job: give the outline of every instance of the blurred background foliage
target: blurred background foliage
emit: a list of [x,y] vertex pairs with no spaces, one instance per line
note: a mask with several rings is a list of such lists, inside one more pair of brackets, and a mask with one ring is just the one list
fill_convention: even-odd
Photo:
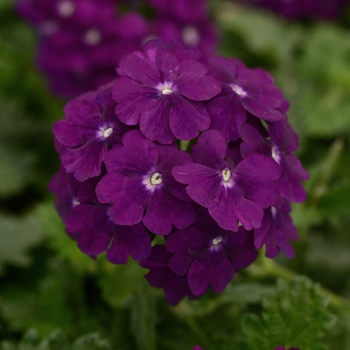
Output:
[[[122,349],[126,350],[189,349],[198,343],[207,350],[252,349],[273,349],[268,341],[273,333],[284,346],[298,346],[292,342],[297,338],[303,349],[350,349],[350,75],[350,17],[336,23],[311,21],[289,22],[265,11],[244,8],[231,1],[213,0],[211,6],[213,16],[222,34],[219,53],[240,58],[250,67],[262,67],[270,71],[291,103],[289,118],[300,139],[298,154],[312,178],[305,184],[309,194],[307,202],[293,206],[293,217],[301,239],[295,243],[296,259],[290,260],[281,255],[273,262],[261,256],[253,266],[237,274],[234,280],[222,294],[209,293],[199,301],[184,300],[176,307],[167,306],[161,291],[150,288],[142,277],[146,272],[132,261],[125,266],[114,266],[102,256],[95,261],[80,252],[73,241],[68,238],[53,205],[53,197],[47,192],[47,183],[58,168],[59,162],[53,145],[51,129],[54,122],[62,117],[63,102],[46,91],[45,79],[35,67],[34,60],[37,42],[33,29],[18,18],[13,9],[14,0],[1,0],[0,7],[0,348],[4,350],[67,349]],[[296,321],[294,329],[285,329],[282,322],[291,318]]]

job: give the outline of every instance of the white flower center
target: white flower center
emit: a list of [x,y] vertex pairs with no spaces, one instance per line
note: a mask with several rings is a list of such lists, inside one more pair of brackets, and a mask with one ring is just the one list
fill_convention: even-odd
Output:
[[66,18],[71,17],[75,10],[75,5],[72,1],[66,0],[65,0],[58,4],[58,11],[60,15],[64,18]]
[[219,245],[222,241],[224,239],[220,236],[217,237],[212,240],[212,244],[215,246]]
[[166,88],[162,90],[162,94],[167,95],[171,94],[173,91],[171,89],[167,88]]
[[110,127],[106,129],[103,131],[103,136],[104,138],[108,138],[112,133],[113,132],[113,128]]
[[222,177],[224,182],[228,182],[230,180],[231,176],[231,171],[230,169],[226,167],[226,169],[225,167],[222,171]]
[[97,137],[99,138],[106,139],[113,133],[113,129],[112,127],[102,126],[102,128],[101,126],[97,132]]
[[101,33],[99,30],[95,29],[91,29],[87,31],[86,30],[84,37],[85,42],[90,45],[92,46],[96,45],[101,41],[102,37]]
[[157,87],[158,90],[164,95],[170,95],[172,92],[173,94],[172,83],[166,82],[163,83],[159,84]]
[[272,206],[271,209],[271,213],[273,218],[275,218],[277,214],[277,209],[276,208]]
[[150,180],[151,185],[158,185],[162,183],[163,179],[162,174],[161,174],[157,172],[156,172],[154,173],[153,173],[150,179]]
[[233,91],[238,95],[244,97],[247,95],[247,92],[240,86],[236,84],[231,84],[230,86]]
[[198,31],[195,27],[191,26],[187,26],[183,29],[182,34],[182,38],[185,43],[190,46],[196,46],[199,44],[200,40],[200,35]]
[[271,155],[274,160],[278,163],[280,163],[280,158],[281,160],[280,154],[277,149],[276,147],[272,147]]
[[80,204],[79,200],[75,198],[73,198],[72,201],[72,206],[75,207]]

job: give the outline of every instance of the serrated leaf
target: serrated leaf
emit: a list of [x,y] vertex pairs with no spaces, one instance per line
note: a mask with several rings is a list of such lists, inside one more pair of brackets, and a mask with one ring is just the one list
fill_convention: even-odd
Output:
[[60,330],[55,330],[55,331],[51,333],[48,337],[41,342],[37,348],[37,350],[69,350],[70,347],[66,335]]
[[[3,350],[111,350],[111,347],[108,341],[101,339],[99,333],[93,333],[84,335],[74,341],[72,345],[65,333],[58,329],[52,332],[44,339],[39,343],[38,335],[35,329],[29,329],[25,334],[22,340],[16,345],[14,342],[4,341],[0,343],[0,349]],[[34,335],[34,339],[29,338]]]
[[112,348],[111,347],[108,341],[100,339],[100,335],[96,333],[92,333],[81,337],[75,341],[73,345],[72,350],[109,350]]
[[266,296],[263,301],[263,312],[261,317],[251,314],[246,315],[243,320],[243,330],[247,336],[247,340],[253,350],[270,350],[281,345],[287,348],[294,347],[300,348],[304,350],[318,350],[326,348],[317,342],[319,339],[335,320],[327,309],[327,299],[317,291],[319,287],[306,278],[302,277],[298,277],[289,282],[280,279],[274,292]]
[[22,217],[18,217],[13,215],[8,215],[0,214],[0,266],[5,263],[9,263],[21,266],[25,266],[30,264],[30,259],[27,254],[28,253],[28,249],[34,246],[43,239],[44,235],[37,217],[32,213]]

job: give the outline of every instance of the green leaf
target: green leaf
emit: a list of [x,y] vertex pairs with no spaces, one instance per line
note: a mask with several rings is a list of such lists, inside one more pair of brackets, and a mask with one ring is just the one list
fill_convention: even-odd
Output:
[[350,129],[350,103],[348,98],[350,91],[350,70],[349,66],[350,48],[350,33],[333,25],[320,25],[312,28],[307,38],[305,45],[305,50],[299,62],[300,71],[303,77],[299,84],[298,103],[301,109],[297,112],[303,117],[302,122],[305,127],[309,135],[321,136],[325,136],[329,137],[338,134],[343,135],[344,131]]
[[100,339],[100,335],[96,333],[92,333],[81,337],[75,341],[73,345],[72,350],[109,350],[112,348],[111,347],[108,341]]
[[5,263],[9,263],[21,266],[25,266],[29,265],[31,261],[27,254],[28,253],[28,249],[34,246],[43,239],[44,234],[37,217],[32,213],[19,217],[17,216],[0,214],[0,266]]
[[349,213],[350,209],[350,181],[345,181],[329,189],[328,190],[319,201],[319,206],[321,210],[325,212],[329,216],[341,216]]
[[25,334],[22,340],[16,345],[14,342],[4,341],[0,343],[0,350],[110,350],[111,348],[109,342],[100,338],[99,334],[95,333],[87,334],[80,337],[71,344],[71,343],[65,333],[58,329],[54,331],[39,343],[39,339],[38,334],[35,329],[29,329]]
[[102,291],[103,298],[108,302],[111,307],[118,309],[128,307],[133,297],[141,287],[143,283],[143,275],[145,274],[145,270],[141,268],[136,261],[130,260],[126,265],[114,265],[105,259],[103,266],[103,270],[98,275],[98,283]]
[[264,11],[258,11],[246,8],[230,2],[225,2],[217,12],[217,19],[223,31],[234,32],[242,37],[247,48],[252,52],[256,54],[262,54],[268,56],[271,61],[286,62],[292,58],[292,52],[302,36],[300,28],[296,26],[291,26],[278,17]]
[[148,286],[143,287],[145,288],[140,289],[136,295],[135,295],[131,304],[131,330],[136,340],[137,345],[139,350],[154,350],[156,347],[156,323],[157,319],[156,312],[156,305],[155,298],[153,294],[147,293]]
[[274,292],[266,296],[263,302],[263,309],[262,316],[259,317],[253,314],[247,314],[243,320],[243,330],[247,336],[247,340],[253,350],[270,350],[281,345],[287,348],[296,347],[305,350],[317,350],[326,348],[317,342],[328,328],[333,324],[334,318],[327,309],[328,300],[318,292],[319,287],[304,277],[298,277],[290,282],[279,280]]
[[36,210],[39,219],[43,229],[46,233],[49,245],[57,252],[61,258],[68,260],[80,271],[85,271],[89,269],[93,269],[95,265],[95,261],[85,254],[80,251],[75,241],[70,238],[65,231],[62,221],[54,207],[54,203],[52,201],[40,204]]

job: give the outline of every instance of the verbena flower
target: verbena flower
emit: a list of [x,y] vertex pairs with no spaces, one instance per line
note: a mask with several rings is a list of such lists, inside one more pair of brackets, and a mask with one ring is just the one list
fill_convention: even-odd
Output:
[[187,185],[186,190],[189,196],[197,203],[207,208],[210,214],[223,229],[237,231],[239,223],[247,230],[260,227],[263,215],[263,209],[268,208],[278,200],[278,190],[274,182],[281,176],[278,165],[272,158],[257,154],[252,154],[236,164],[230,154],[226,140],[219,131],[211,130],[202,134],[198,140],[198,144],[193,147],[193,155],[196,162],[173,168],[173,174],[176,180]]
[[[195,3],[184,0],[180,0],[171,5],[161,1],[144,1],[152,6],[153,17],[148,19],[148,14],[139,13],[125,0],[19,0],[16,6],[17,12],[36,27],[39,38],[37,57],[37,63],[40,69],[46,74],[50,88],[53,92],[65,98],[73,97],[107,83],[116,78],[115,68],[123,56],[141,47],[142,43],[151,37],[155,37],[168,41],[178,37],[183,37],[188,45],[195,46],[199,45],[206,54],[214,54],[218,39],[218,34],[213,24],[210,20],[208,10],[208,1],[200,0]],[[121,12],[118,7],[123,7]]]
[[178,275],[187,275],[187,280],[192,293],[196,295],[200,295],[204,294],[210,285],[216,293],[222,292],[233,277],[237,270],[247,267],[256,259],[257,255],[253,242],[253,233],[245,230],[241,227],[237,232],[228,231],[221,228],[216,223],[208,214],[207,210],[203,208],[197,207],[197,218],[194,224],[190,227],[180,231],[175,231],[167,238],[166,247],[167,251],[175,254],[169,260],[169,267]]
[[256,248],[261,249],[265,244],[266,248],[266,256],[270,258],[276,257],[279,253],[281,249],[289,259],[294,257],[294,251],[290,241],[293,240],[298,240],[298,235],[295,227],[289,214],[291,210],[289,202],[281,198],[276,204],[264,210],[264,216],[260,227],[254,229],[254,241]]
[[115,223],[122,225],[133,225],[142,221],[149,230],[156,234],[165,235],[170,233],[173,225],[179,229],[187,227],[195,220],[195,214],[191,204],[183,201],[186,196],[183,186],[175,181],[171,172],[174,166],[190,162],[192,159],[188,153],[178,150],[175,145],[167,146],[158,145],[148,140],[136,129],[125,134],[122,141],[123,146],[114,146],[106,157],[105,162],[108,173],[103,178],[98,185],[96,191],[99,200],[103,203],[111,203],[112,207],[110,213]]
[[95,96],[91,95],[69,102],[64,108],[65,118],[55,123],[53,130],[55,137],[63,146],[60,154],[62,162],[65,168],[69,173],[73,172],[76,178],[80,181],[100,175],[102,163],[109,149],[116,143],[120,144],[122,135],[129,129],[126,125],[122,124],[114,113],[115,103],[111,97],[111,91],[108,89],[99,93]]
[[234,58],[229,59],[222,57],[215,57],[210,59],[210,73],[222,84],[222,92],[208,102],[207,107],[212,118],[211,128],[216,129],[222,132],[227,140],[234,141],[238,139],[240,135],[239,129],[241,124],[247,119],[247,112],[261,119],[268,121],[274,121],[286,118],[284,114],[279,110],[284,101],[281,91],[275,86],[272,77],[265,71],[259,68],[253,69],[247,68],[244,63]]
[[167,252],[164,245],[156,245],[152,247],[151,253],[147,259],[141,261],[140,266],[150,269],[148,273],[145,277],[152,287],[161,288],[165,291],[165,298],[170,305],[177,305],[186,295],[190,300],[198,299],[198,296],[194,295],[189,288],[186,276],[177,275],[169,268],[169,260],[172,255],[171,253]]
[[279,14],[291,20],[310,18],[321,18],[327,20],[335,19],[340,16],[345,7],[350,3],[349,0],[331,0],[333,1],[325,0],[291,0],[287,1],[283,0],[240,0],[241,3],[264,8]]
[[66,226],[66,230],[70,237],[77,241],[77,244],[81,251],[91,256],[95,256],[106,251],[106,256],[109,261],[116,264],[125,264],[130,254],[134,260],[143,260],[149,255],[151,247],[151,241],[148,233],[142,224],[132,226],[122,227],[114,223],[109,214],[110,210],[110,206],[101,204],[97,199],[95,192],[96,185],[100,177],[95,178],[82,182],[77,181],[71,174],[67,174],[63,168],[58,173],[54,175],[49,185],[49,190],[56,195],[55,205],[62,219]]
[[202,101],[208,100],[219,93],[221,88],[214,78],[207,76],[207,68],[201,63],[192,59],[186,59],[179,60],[174,54],[160,46],[145,46],[143,52],[135,52],[126,57],[118,71],[121,77],[117,79],[112,89],[113,97],[117,103],[116,113],[122,122],[129,125],[140,125],[140,130],[148,139],[165,144],[171,144],[175,138],[183,140],[189,140],[198,136],[200,131],[208,129],[210,125],[210,117]]
[[269,155],[280,165],[281,175],[277,182],[281,195],[291,202],[303,202],[306,198],[306,193],[300,182],[307,180],[309,176],[306,170],[302,166],[300,160],[291,153],[298,148],[298,140],[295,133],[286,121],[282,120],[274,123],[268,123],[268,131],[269,139],[263,136],[259,130],[248,124],[244,124],[240,130],[243,141],[240,147],[243,156],[247,156],[256,153]]
[[[55,146],[62,162],[60,170],[52,179],[48,189],[56,195],[55,204],[70,237],[76,241],[81,251],[93,257],[105,253],[108,260],[116,264],[124,264],[131,257],[149,270],[146,279],[154,288],[163,288],[167,302],[174,306],[186,297],[193,299],[200,298],[209,288],[218,293],[225,289],[237,272],[253,263],[257,256],[257,250],[265,246],[267,257],[274,258],[282,250],[289,259],[294,256],[292,241],[299,238],[290,216],[290,202],[305,200],[305,191],[300,183],[309,176],[294,153],[299,142],[287,119],[288,103],[274,84],[272,79],[264,70],[250,70],[237,60],[213,59],[211,63],[199,62],[201,53],[197,48],[188,48],[180,39],[170,43],[148,41],[142,51],[136,51],[124,57],[117,69],[120,78],[95,92],[89,92],[66,104],[64,118],[54,124]],[[214,76],[206,75],[211,64],[210,72],[216,71]],[[226,73],[234,68],[240,74]],[[229,87],[232,82],[239,85]]]

